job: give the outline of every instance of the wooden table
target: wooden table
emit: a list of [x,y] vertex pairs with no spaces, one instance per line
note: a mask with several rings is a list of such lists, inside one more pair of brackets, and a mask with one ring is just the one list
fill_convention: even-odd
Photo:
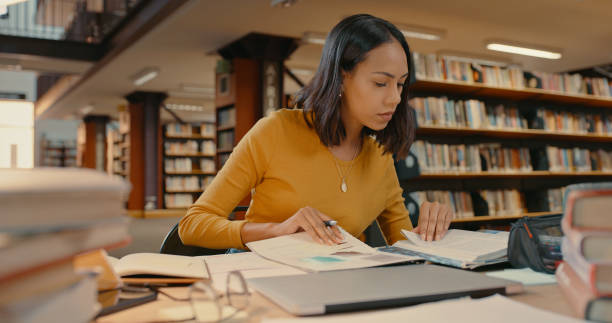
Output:
[[[167,316],[169,310],[188,310],[189,303],[173,301],[167,297],[160,294],[158,300],[120,312],[103,317],[98,319],[97,322],[150,322],[164,320],[170,320],[171,318]],[[525,292],[521,294],[511,296],[511,299],[542,309],[573,317],[577,317],[570,306],[565,299],[559,287],[555,284],[550,285],[530,286],[525,286]],[[250,304],[246,311],[241,315],[234,318],[231,322],[260,322],[263,318],[284,317],[291,317],[291,314],[289,314],[257,292],[251,294]],[[187,297],[187,287],[174,287],[172,288],[164,288],[163,290],[175,297]],[[185,317],[189,316],[191,312],[185,312]]]

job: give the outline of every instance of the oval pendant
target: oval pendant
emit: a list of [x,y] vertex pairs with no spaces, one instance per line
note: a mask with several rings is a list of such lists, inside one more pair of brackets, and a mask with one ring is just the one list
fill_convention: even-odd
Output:
[[342,192],[347,192],[347,186],[345,182],[343,181],[341,185],[341,188]]

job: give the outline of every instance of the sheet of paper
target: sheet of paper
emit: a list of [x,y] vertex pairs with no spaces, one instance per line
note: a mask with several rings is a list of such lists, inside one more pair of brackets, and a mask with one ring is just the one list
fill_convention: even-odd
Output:
[[371,311],[360,313],[329,315],[316,317],[302,318],[268,319],[261,320],[265,323],[305,323],[309,322],[334,323],[370,322],[374,323],[387,322],[442,322],[465,323],[493,322],[498,323],[535,322],[575,323],[584,321],[535,308],[499,295],[478,299],[465,298],[429,303],[413,306],[387,310]]
[[230,271],[239,270],[245,279],[249,278],[264,277],[282,276],[306,274],[306,272],[289,266],[265,259],[253,252],[242,252],[244,253],[226,254],[207,256],[203,256],[207,263],[211,272],[212,284],[213,288],[220,292],[225,292],[227,281],[227,276]]
[[506,253],[508,242],[508,235],[500,234],[493,234],[470,231],[451,229],[447,233],[444,238],[438,241],[423,241],[418,234],[412,232],[407,230],[402,230],[402,234],[408,239],[406,240],[398,241],[397,246],[412,250],[448,258],[461,260],[467,262],[473,262],[490,258],[498,258]]
[[556,279],[554,274],[549,274],[537,272],[529,268],[525,268],[521,269],[508,269],[497,271],[486,272],[486,275],[499,278],[520,282],[524,285],[533,285],[552,284],[556,284]]
[[302,232],[249,243],[247,245],[250,249],[265,258],[285,264],[310,271],[323,271],[347,269],[362,268],[413,260],[406,256],[380,252],[362,242],[340,228],[346,242],[332,246],[320,244],[312,240],[307,232]]

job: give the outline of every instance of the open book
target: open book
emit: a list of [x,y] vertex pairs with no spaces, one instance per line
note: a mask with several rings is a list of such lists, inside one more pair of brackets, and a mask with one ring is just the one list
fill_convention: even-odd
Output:
[[423,258],[416,256],[408,256],[378,251],[357,239],[339,227],[344,237],[344,242],[337,245],[324,245],[316,242],[305,232],[301,232],[283,236],[247,243],[247,248],[264,258],[308,271],[313,272],[349,269],[372,267],[390,264],[422,260]]
[[127,255],[119,259],[112,257],[108,257],[110,263],[115,271],[121,278],[124,283],[135,284],[143,283],[156,284],[185,284],[192,283],[198,280],[208,279],[204,263],[201,258],[185,256],[153,253],[136,253]]
[[396,242],[393,246],[407,250],[432,262],[463,268],[468,268],[472,269],[483,265],[507,261],[507,250],[509,234],[507,232],[487,233],[454,229],[450,229],[442,240],[428,242],[422,240],[418,234],[406,230],[402,230],[402,234],[408,239]]

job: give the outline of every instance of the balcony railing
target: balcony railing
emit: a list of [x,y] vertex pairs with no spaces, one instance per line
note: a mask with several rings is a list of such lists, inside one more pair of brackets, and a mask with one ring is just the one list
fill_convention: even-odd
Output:
[[20,0],[8,0],[8,6],[2,6],[7,0],[0,0],[0,34],[14,36],[58,40],[68,40],[87,43],[98,44],[120,24],[143,0],[27,0],[13,3]]

